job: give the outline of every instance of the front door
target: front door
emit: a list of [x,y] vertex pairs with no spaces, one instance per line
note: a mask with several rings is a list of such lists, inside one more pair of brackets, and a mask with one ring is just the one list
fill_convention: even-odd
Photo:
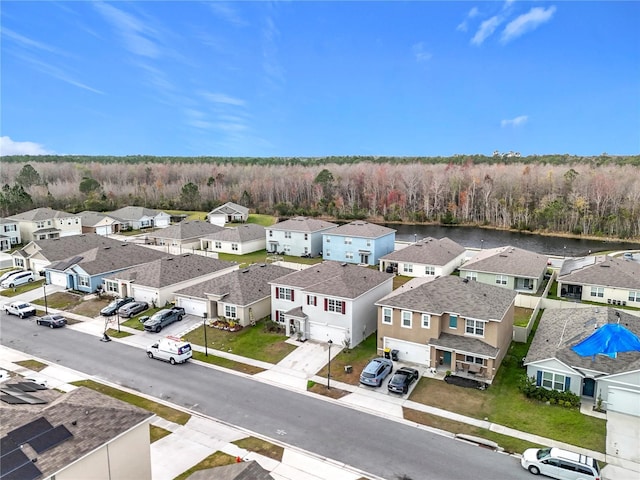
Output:
[[451,353],[450,351],[447,351],[443,352],[443,365],[446,366],[450,368],[451,364]]
[[369,255],[367,254],[360,254],[360,263],[364,264],[368,264],[369,262]]
[[592,397],[594,396],[595,386],[595,380],[591,378],[585,378],[583,382],[582,395],[585,396]]

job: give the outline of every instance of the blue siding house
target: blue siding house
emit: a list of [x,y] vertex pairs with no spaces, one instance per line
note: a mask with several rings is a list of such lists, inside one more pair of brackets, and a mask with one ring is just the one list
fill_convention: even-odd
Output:
[[300,216],[286,220],[265,228],[266,232],[266,244],[267,252],[283,254],[294,256],[306,256],[315,257],[322,254],[323,233],[335,228],[337,224],[317,219],[309,218]]
[[378,265],[379,258],[394,251],[395,237],[396,230],[379,225],[358,220],[323,233],[323,259],[342,262],[371,265]]

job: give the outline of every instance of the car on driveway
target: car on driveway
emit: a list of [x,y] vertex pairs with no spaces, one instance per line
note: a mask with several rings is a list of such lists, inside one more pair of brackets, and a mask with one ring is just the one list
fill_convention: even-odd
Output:
[[393,375],[388,385],[388,392],[407,394],[412,383],[419,378],[419,373],[417,369],[406,367],[400,367]]
[[50,314],[52,315],[47,315],[40,317],[36,320],[36,325],[47,326],[51,328],[56,328],[65,326],[68,323],[65,317],[59,314]]
[[118,298],[114,300],[100,311],[100,314],[104,316],[111,316],[116,314],[116,313],[122,306],[135,300],[133,297],[126,297],[122,298]]
[[392,360],[380,357],[370,361],[360,374],[360,383],[370,386],[379,387],[383,381],[393,370],[393,365]]
[[135,302],[130,302],[126,304],[119,308],[118,312],[119,316],[125,318],[129,318],[148,309],[149,307],[147,302],[139,301],[133,301]]
[[157,312],[144,322],[144,330],[158,333],[165,327],[177,321],[181,321],[185,313],[184,308],[178,307],[173,307],[170,309],[164,309]]

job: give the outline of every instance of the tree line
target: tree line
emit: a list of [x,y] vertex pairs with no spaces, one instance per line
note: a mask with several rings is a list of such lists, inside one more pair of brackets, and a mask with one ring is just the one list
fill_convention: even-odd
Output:
[[4,186],[0,195],[0,214],[4,216],[38,206],[47,206],[71,212],[86,210],[108,211],[127,205],[138,205],[161,209],[208,210],[227,201],[232,201],[251,208],[254,212],[285,216],[297,215],[324,216],[346,220],[359,218],[373,221],[434,222],[445,224],[471,224],[523,230],[591,235],[629,239],[640,238],[640,171],[637,157],[598,157],[561,163],[515,159],[498,159],[476,162],[473,157],[452,157],[447,161],[385,161],[375,160],[320,162],[289,161],[254,163],[249,161],[199,162],[178,158],[173,161],[102,161],[103,157],[82,157],[93,160],[74,161],[71,157],[35,157],[4,157],[0,180]]

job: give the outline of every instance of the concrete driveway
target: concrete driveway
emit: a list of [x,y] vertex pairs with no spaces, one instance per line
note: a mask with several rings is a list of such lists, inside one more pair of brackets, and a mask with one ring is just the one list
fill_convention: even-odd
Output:
[[[608,465],[603,470],[603,477],[613,479],[621,479],[631,478],[634,480],[640,479],[640,451],[637,446],[640,445],[640,418],[633,416],[616,412],[609,411],[607,414],[606,457]],[[615,467],[621,467],[625,468],[630,476],[625,476],[625,473]],[[612,475],[612,471],[617,472]]]

